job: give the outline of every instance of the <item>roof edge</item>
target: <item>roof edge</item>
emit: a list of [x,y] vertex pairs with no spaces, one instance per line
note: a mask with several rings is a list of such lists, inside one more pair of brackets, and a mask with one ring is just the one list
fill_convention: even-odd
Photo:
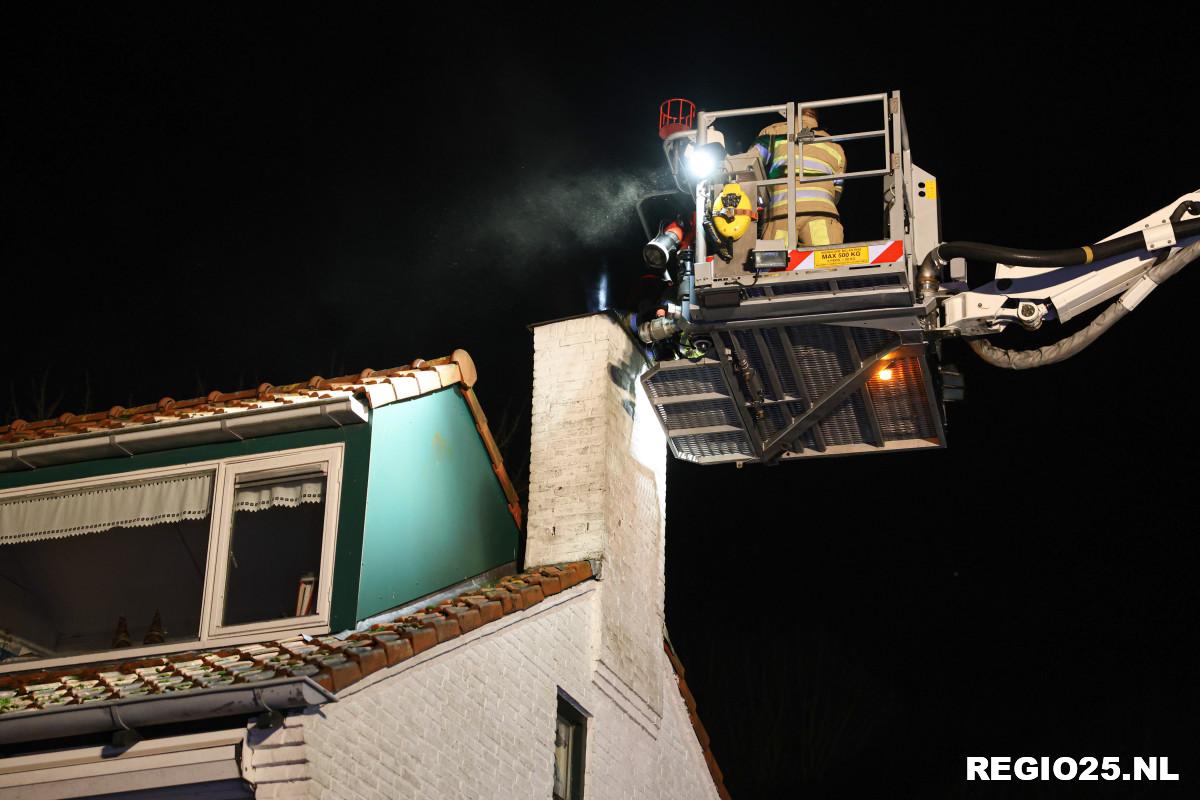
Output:
[[511,514],[519,530],[524,531],[524,514],[519,497],[505,467],[502,454],[492,434],[485,415],[473,389],[465,384],[460,384],[459,389],[475,422],[476,428],[491,462],[493,471],[503,491]]
[[448,356],[428,361],[416,359],[410,365],[384,370],[366,369],[357,374],[328,379],[316,375],[305,382],[276,386],[264,383],[255,389],[227,393],[215,390],[204,397],[178,401],[165,396],[155,404],[79,415],[70,413],[32,423],[18,420],[0,427],[0,473],[23,472],[49,466],[174,449],[195,445],[236,441],[279,433],[351,425],[369,421],[369,410],[407,400],[457,385],[470,389],[478,378],[474,362],[466,350],[458,349]]
[[147,727],[163,724],[321,705],[327,702],[337,702],[336,696],[308,677],[292,677],[212,688],[202,691],[158,694],[5,714],[0,716],[0,744],[12,744]]
[[695,700],[685,679],[685,670],[668,636],[664,636],[663,647],[673,670],[677,677],[678,688],[706,764],[720,800],[731,800],[730,794],[724,783],[723,774],[718,765],[705,727],[699,716]]
[[116,457],[126,457],[196,445],[239,441],[277,433],[340,427],[367,422],[368,414],[365,404],[354,395],[347,394],[337,397],[294,401],[285,406],[245,410],[227,415],[223,413],[177,419],[166,419],[112,431],[89,431],[0,445],[0,473],[29,471],[45,467]]

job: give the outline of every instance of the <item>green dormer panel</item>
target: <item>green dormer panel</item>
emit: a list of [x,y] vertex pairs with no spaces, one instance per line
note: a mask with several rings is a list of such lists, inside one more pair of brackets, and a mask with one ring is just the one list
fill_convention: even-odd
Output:
[[469,408],[457,388],[449,388],[405,402],[394,403],[372,411],[369,473],[357,612],[360,620],[403,605],[415,599],[516,559],[519,532]]

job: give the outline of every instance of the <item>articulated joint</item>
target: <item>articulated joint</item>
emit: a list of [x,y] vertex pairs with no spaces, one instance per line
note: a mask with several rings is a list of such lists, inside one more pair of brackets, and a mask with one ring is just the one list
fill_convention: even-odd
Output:
[[917,278],[920,289],[920,296],[923,300],[936,295],[941,287],[941,271],[948,263],[940,257],[935,247],[923,261],[919,269]]

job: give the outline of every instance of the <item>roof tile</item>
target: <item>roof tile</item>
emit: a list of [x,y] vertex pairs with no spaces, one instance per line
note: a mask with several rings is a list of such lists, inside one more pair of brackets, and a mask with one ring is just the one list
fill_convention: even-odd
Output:
[[[156,402],[132,407],[113,406],[106,411],[79,414],[64,412],[55,418],[30,422],[18,419],[0,427],[0,445],[89,433],[128,426],[145,425],[224,413],[229,410],[246,410],[268,408],[270,404],[291,405],[298,400],[329,399],[342,395],[362,395],[372,408],[443,388],[461,382],[460,362],[470,358],[463,351],[456,351],[454,356],[427,362],[419,359],[410,365],[383,370],[366,369],[356,374],[332,378],[313,376],[308,381],[278,386],[262,382],[258,387],[232,391],[212,390],[202,397],[180,400],[165,396]],[[473,362],[469,371],[474,372]]]
[[411,640],[392,632],[382,632],[373,635],[372,639],[384,650],[388,666],[392,666],[413,656],[414,653]]
[[541,574],[534,574],[527,579],[529,583],[539,586],[546,597],[559,593],[562,588],[560,579],[556,576],[549,576]]
[[502,613],[506,614],[510,613],[514,610],[519,610],[514,606],[513,596],[510,592],[503,590],[490,590],[485,593],[485,597],[493,601],[500,602]]
[[366,643],[359,646],[347,648],[347,654],[349,658],[357,663],[364,677],[386,667],[388,663],[386,652],[383,647],[375,645],[372,640],[358,640]]
[[462,632],[456,620],[436,613],[430,613],[417,616],[418,625],[431,629],[436,633],[439,644],[453,638],[460,636]]
[[478,628],[482,624],[481,620],[481,616],[478,611],[468,606],[451,605],[441,609],[441,613],[447,617],[457,622],[462,633],[467,633]]
[[520,604],[520,608],[523,610],[543,601],[544,595],[540,586],[531,584],[527,584],[522,581],[514,581],[505,586],[514,596],[514,604],[519,598]]
[[430,628],[423,628],[415,626],[402,626],[394,631],[409,641],[415,655],[430,649],[438,643],[436,631]]

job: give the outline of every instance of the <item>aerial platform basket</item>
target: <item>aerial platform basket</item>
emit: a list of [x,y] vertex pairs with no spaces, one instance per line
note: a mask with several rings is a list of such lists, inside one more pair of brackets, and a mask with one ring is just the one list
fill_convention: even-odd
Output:
[[[940,240],[935,177],[912,164],[899,94],[891,93],[697,113],[695,130],[667,137],[663,145],[680,187],[692,195],[697,221],[710,214],[716,187],[733,180],[762,205],[770,187],[787,186],[787,238],[765,241],[749,235],[734,241],[725,256],[712,253],[706,236],[695,237],[694,283],[685,275],[680,302],[688,344],[680,351],[704,356],[659,362],[641,378],[676,457],[697,463],[764,462],[823,455],[842,455],[941,447],[945,444],[942,386],[937,347],[927,335],[927,319],[934,308],[932,300],[920,296],[916,271],[921,258]],[[880,180],[883,235],[878,239],[814,246],[798,243],[795,216],[797,186],[824,181],[846,182],[869,178]],[[710,179],[684,185],[678,178],[678,151],[707,145],[719,119],[764,116],[786,122],[788,167],[783,177],[768,178],[756,152],[727,154],[722,168]],[[799,172],[805,147],[821,143],[861,142],[877,160],[850,171],[808,176]],[[799,124],[803,109],[838,109],[848,107],[869,123],[867,130],[809,131]]]

